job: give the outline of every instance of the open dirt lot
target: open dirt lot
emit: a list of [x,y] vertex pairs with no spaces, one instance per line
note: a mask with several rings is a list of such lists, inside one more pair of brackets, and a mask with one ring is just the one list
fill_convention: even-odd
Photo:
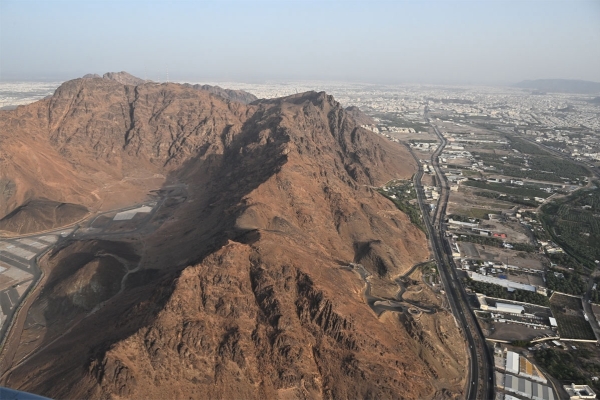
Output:
[[544,269],[542,262],[540,260],[540,255],[535,254],[531,254],[498,248],[490,246],[486,246],[477,244],[473,244],[477,250],[482,260],[488,261],[509,263],[507,264],[524,268],[528,268],[540,270]]
[[448,204],[448,213],[454,213],[463,215],[467,215],[471,208],[485,209],[489,210],[489,213],[499,212],[503,210],[507,210],[516,206],[515,204],[493,199],[489,199],[471,194],[471,190],[461,185],[461,186],[458,192],[451,192]]
[[419,141],[426,140],[430,141],[431,140],[438,140],[436,133],[428,132],[433,129],[429,128],[427,132],[408,133],[390,132],[384,132],[392,137],[400,140],[408,142],[410,140]]
[[527,228],[520,224],[516,222],[512,221],[503,222],[496,220],[489,220],[482,223],[482,228],[491,230],[496,233],[505,233],[507,236],[506,241],[513,243],[524,243],[533,244],[527,232]]
[[459,249],[461,253],[462,256],[467,258],[474,259],[479,259],[480,256],[478,251],[474,243],[466,242],[458,242]]
[[510,341],[517,340],[529,340],[547,334],[553,334],[552,329],[544,330],[529,328],[519,324],[503,323],[499,323],[489,324],[490,328],[492,327],[495,329],[490,329],[490,333],[489,338],[501,340],[506,340]]
[[433,175],[425,174],[424,174],[421,181],[424,186],[434,186],[435,184],[435,178]]
[[545,287],[545,283],[542,278],[539,274],[535,275],[523,273],[518,273],[512,272],[506,274],[508,279],[517,282],[536,286],[540,286]]

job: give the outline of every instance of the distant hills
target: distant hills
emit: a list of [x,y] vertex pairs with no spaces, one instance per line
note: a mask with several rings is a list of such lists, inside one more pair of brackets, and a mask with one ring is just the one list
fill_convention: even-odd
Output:
[[539,79],[537,80],[525,80],[514,85],[516,87],[524,89],[529,89],[547,92],[570,93],[592,94],[596,93],[600,93],[600,83],[596,82],[580,80],[558,79]]

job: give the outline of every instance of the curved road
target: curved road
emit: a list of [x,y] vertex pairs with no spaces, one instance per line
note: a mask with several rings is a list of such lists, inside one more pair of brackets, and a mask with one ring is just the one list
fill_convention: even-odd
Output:
[[[0,383],[10,371],[40,350],[39,348],[19,360],[14,360],[18,346],[30,308],[44,286],[48,277],[48,272],[39,260],[59,244],[69,239],[80,240],[90,238],[99,238],[108,237],[115,238],[137,234],[145,228],[147,224],[161,208],[165,202],[172,194],[168,191],[158,199],[152,209],[144,219],[138,222],[138,226],[132,230],[124,232],[102,232],[82,233],[78,232],[81,223],[92,216],[88,215],[83,219],[72,224],[51,230],[24,235],[15,235],[10,238],[34,237],[44,233],[53,233],[57,234],[67,228],[73,226],[77,227],[68,236],[60,238],[58,242],[50,246],[37,256],[34,261],[41,274],[36,282],[30,287],[13,314],[8,327],[4,335],[0,335]],[[94,221],[101,215],[134,209],[146,204],[149,202],[144,202],[135,205],[103,212],[87,222],[90,228]],[[164,187],[164,189],[186,189],[184,184],[176,184]],[[177,191],[177,195],[182,194]]]

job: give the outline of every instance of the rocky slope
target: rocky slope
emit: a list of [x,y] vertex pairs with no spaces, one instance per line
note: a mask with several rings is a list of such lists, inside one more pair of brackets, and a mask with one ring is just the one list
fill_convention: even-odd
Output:
[[259,99],[254,95],[243,90],[239,90],[225,89],[218,86],[205,85],[193,84],[195,85],[188,85],[199,90],[204,90],[219,96],[227,100],[239,102],[247,104],[255,101]]
[[127,85],[131,85],[135,86],[140,85],[146,83],[146,81],[140,78],[134,76],[124,71],[119,72],[109,72],[104,74],[103,77],[105,79],[113,80],[122,84]]
[[363,112],[359,107],[355,106],[350,106],[346,108],[346,112],[357,122],[357,124],[362,126],[365,125],[376,125],[376,123],[374,119]]
[[[32,137],[43,157],[57,157],[63,176],[86,180],[73,191],[69,186],[34,185],[30,168],[17,167],[22,158],[12,157],[14,167],[3,178],[5,198],[14,203],[43,194],[50,199],[77,199],[79,204],[97,206],[112,195],[102,185],[139,195],[143,177],[166,176],[165,185],[178,182],[187,184],[188,199],[165,214],[156,213],[161,227],[145,237],[120,238],[120,245],[106,242],[67,243],[42,260],[48,278],[28,317],[33,323],[25,330],[15,357],[0,364],[3,385],[59,398],[438,398],[461,397],[465,362],[459,333],[443,308],[419,323],[408,315],[386,312],[378,317],[365,302],[361,277],[341,267],[352,262],[378,260],[364,265],[382,287],[429,255],[424,234],[388,201],[371,188],[394,178],[409,177],[416,167],[407,151],[360,127],[330,95],[312,92],[246,105],[182,85],[146,83],[135,87],[95,78],[66,82],[50,99],[0,115],[0,133],[12,129],[11,147],[31,143],[21,137]],[[425,327],[439,327],[444,320],[443,340]],[[450,348],[448,337],[459,343]]]
[[5,231],[13,233],[17,233],[38,232],[71,224],[85,217],[88,213],[86,208],[82,206],[73,204],[56,202],[40,199],[30,201],[22,205],[0,220],[0,231]]

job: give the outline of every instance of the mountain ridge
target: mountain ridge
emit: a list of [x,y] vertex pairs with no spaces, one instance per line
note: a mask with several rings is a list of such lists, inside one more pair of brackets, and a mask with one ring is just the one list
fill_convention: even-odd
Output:
[[[406,313],[375,313],[363,299],[364,281],[355,273],[342,267],[360,261],[369,272],[373,295],[390,297],[398,289],[393,279],[428,257],[425,235],[389,201],[372,189],[394,178],[409,178],[417,167],[407,150],[361,127],[331,95],[309,92],[278,99],[259,100],[247,105],[181,85],[146,83],[135,87],[108,80],[85,79],[67,82],[49,99],[0,115],[0,134],[10,131],[9,149],[36,150],[36,160],[11,154],[12,169],[2,179],[13,183],[9,200],[18,206],[18,199],[59,198],[101,209],[118,193],[145,195],[147,188],[184,186],[184,200],[158,212],[151,222],[157,228],[144,236],[69,241],[45,256],[40,263],[48,279],[32,306],[29,318],[43,318],[43,324],[29,324],[12,355],[0,362],[4,385],[58,398],[185,397],[246,398],[283,397],[289,398],[350,397],[461,398],[466,364],[463,342],[451,316],[426,286],[419,296],[437,312],[416,317]],[[38,171],[47,158],[58,157],[63,186],[35,187],[32,171]],[[109,257],[136,270],[123,279],[117,264],[104,261]],[[67,192],[75,181],[89,177],[76,191]],[[116,280],[123,283],[120,290],[107,284]],[[369,258],[361,256],[370,243]],[[19,365],[22,354],[31,354]]]

